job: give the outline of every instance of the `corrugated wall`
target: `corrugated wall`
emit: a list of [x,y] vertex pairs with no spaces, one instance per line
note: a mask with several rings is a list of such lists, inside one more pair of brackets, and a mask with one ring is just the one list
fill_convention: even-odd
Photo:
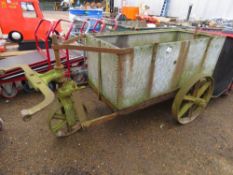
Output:
[[[233,5],[233,0],[171,0],[171,1],[170,7],[168,15],[173,16],[174,16],[185,19],[188,11],[189,3],[193,3],[193,8],[191,16],[192,17],[199,19],[223,18],[229,19],[233,19],[233,9],[232,11]],[[150,6],[150,8],[153,14],[158,15],[159,15],[163,4],[164,0],[127,0],[127,5],[135,6],[140,5],[141,2]],[[121,6],[121,0],[116,0],[115,2],[116,6]]]

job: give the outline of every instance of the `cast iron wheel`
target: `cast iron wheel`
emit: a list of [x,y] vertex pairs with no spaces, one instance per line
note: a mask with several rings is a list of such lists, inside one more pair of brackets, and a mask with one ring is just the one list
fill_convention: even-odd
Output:
[[49,127],[51,131],[55,134],[55,136],[59,137],[63,137],[68,136],[73,134],[82,128],[79,122],[77,120],[77,124],[73,125],[74,126],[69,126],[68,122],[67,122],[64,109],[61,105],[57,103],[55,111],[55,113],[53,113],[49,120]]
[[213,93],[213,80],[211,77],[207,76],[200,75],[196,75],[185,84],[178,92],[174,100],[172,107],[172,111],[173,115],[180,124],[186,124],[191,122],[201,114],[207,105],[211,98]]

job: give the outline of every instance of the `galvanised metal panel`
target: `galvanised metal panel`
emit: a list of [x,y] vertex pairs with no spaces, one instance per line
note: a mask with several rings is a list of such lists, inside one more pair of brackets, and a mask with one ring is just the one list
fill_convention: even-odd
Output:
[[181,47],[181,43],[179,40],[178,42],[174,42],[166,43],[159,44],[155,60],[155,69],[153,77],[153,84],[151,92],[151,97],[156,97],[166,93],[170,92],[176,88],[173,84],[178,84],[173,81],[173,79],[176,69],[176,65],[179,55]]
[[223,37],[214,37],[212,40],[209,48],[208,51],[206,58],[203,64],[203,68],[202,68],[205,74],[207,74],[212,75],[214,71],[214,69],[218,60],[219,57],[223,46],[225,41],[225,38]]
[[100,92],[103,96],[108,101],[117,109],[122,109],[139,104],[153,98],[159,97],[178,89],[180,86],[194,75],[202,72],[212,75],[217,60],[225,39],[224,37],[213,37],[209,35],[194,35],[193,33],[185,31],[176,31],[161,30],[157,31],[143,31],[119,32],[107,34],[98,34],[94,37],[89,35],[87,38],[87,45],[98,47],[111,48],[133,48],[132,53],[120,55],[112,54],[100,54],[92,52],[88,52],[88,72],[90,84]]
[[183,72],[181,76],[179,84],[180,86],[193,76],[196,73],[200,72],[200,68],[204,55],[205,52],[207,48],[208,43],[210,39],[211,38],[202,38],[198,39],[194,39],[190,40],[190,45],[188,54],[186,58],[185,63],[183,70]]

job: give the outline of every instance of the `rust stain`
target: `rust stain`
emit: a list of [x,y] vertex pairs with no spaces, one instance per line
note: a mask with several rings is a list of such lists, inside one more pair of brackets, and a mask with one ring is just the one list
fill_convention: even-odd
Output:
[[190,46],[190,41],[183,41],[181,44],[181,46],[178,58],[175,64],[176,64],[176,68],[174,74],[173,73],[172,84],[172,88],[176,88],[178,85],[179,80],[183,72],[185,63],[186,61]]
[[110,114],[99,117],[95,119],[86,121],[82,123],[82,127],[86,128],[92,126],[98,125],[111,120],[119,116],[123,116],[136,111],[144,109],[150,106],[164,101],[172,98],[176,95],[177,91],[172,91],[172,92],[162,95],[161,96],[150,99],[137,105],[126,108],[115,112]]
[[118,72],[119,70],[118,76],[117,93],[117,104],[118,108],[121,102],[121,99],[123,95],[123,83],[124,79],[123,81],[124,73],[124,56],[122,55],[118,55]]
[[205,51],[203,55],[201,63],[200,62],[199,72],[202,70],[204,63],[206,59],[209,48],[211,43],[213,39],[213,37],[211,37],[208,41]]
[[155,66],[156,56],[159,44],[157,43],[155,43],[152,48],[152,55],[149,73],[149,77],[147,78],[149,78],[147,88],[146,94],[148,98],[150,98],[153,84],[153,80],[154,76]]
[[134,58],[134,52],[132,52],[129,57],[131,58],[129,58],[130,66],[130,72],[133,72]]
[[[101,68],[102,70],[101,65],[101,52],[99,52],[98,55],[98,95],[99,101],[101,99],[102,87],[102,72]],[[101,43],[102,42],[98,41],[98,47],[101,48]]]

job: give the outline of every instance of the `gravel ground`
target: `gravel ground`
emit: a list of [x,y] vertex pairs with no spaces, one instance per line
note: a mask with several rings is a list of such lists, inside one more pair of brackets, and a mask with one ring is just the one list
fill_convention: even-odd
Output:
[[209,104],[208,108],[200,117],[190,124],[183,126],[178,125],[171,116],[170,111],[171,101],[166,102],[116,119],[101,125],[90,128],[63,139],[56,139],[50,132],[48,128],[46,115],[49,110],[49,108],[39,113],[29,122],[22,122],[19,111],[26,107],[32,106],[42,99],[41,95],[35,93],[29,94],[22,93],[14,99],[8,102],[2,99],[0,100],[1,106],[0,105],[1,116],[5,122],[5,130],[0,133],[0,175],[23,174],[52,174],[61,175],[65,174],[100,175],[105,174],[120,175],[124,174],[131,175],[139,174],[146,175],[164,174],[168,175],[179,174],[196,174],[227,175],[233,174],[233,124],[232,110],[233,94],[227,97],[215,99]]
[[[171,115],[171,100],[134,113],[116,119],[101,125],[90,128],[63,139],[57,139],[49,132],[47,115],[49,107],[34,116],[30,122],[23,122],[20,115],[20,110],[24,108],[32,106],[42,100],[42,96],[36,93],[26,94],[21,92],[17,97],[9,101],[0,98],[0,116],[5,122],[5,127],[4,131],[0,133],[0,175],[19,175],[23,174],[36,175],[46,174],[57,175],[157,175],[182,175],[187,174],[198,175],[202,174],[219,175],[233,175],[233,110],[232,106],[233,102],[233,95],[212,100],[207,109],[202,115],[190,124],[183,126],[177,124]],[[45,12],[46,17],[63,15],[67,17],[66,13],[51,13]],[[84,96],[84,99],[89,100],[89,98]],[[96,110],[99,110],[97,105]]]

